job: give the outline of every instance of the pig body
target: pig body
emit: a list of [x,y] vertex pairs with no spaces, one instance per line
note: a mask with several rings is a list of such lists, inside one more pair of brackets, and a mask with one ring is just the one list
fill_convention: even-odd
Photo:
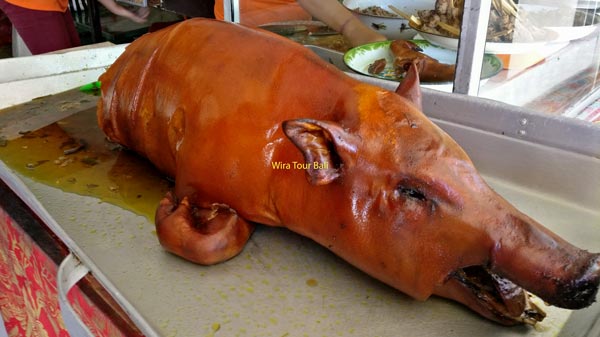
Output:
[[351,79],[303,47],[274,34],[217,21],[196,18],[142,37],[133,43],[102,77],[102,98],[98,108],[98,123],[107,136],[144,156],[175,180],[175,190],[162,200],[155,215],[159,241],[165,249],[201,265],[222,262],[241,252],[256,223],[284,227],[315,240],[368,274],[422,301],[435,294],[459,301],[488,318],[504,324],[533,323],[543,318],[543,313],[530,304],[522,287],[557,305],[570,308],[586,307],[594,300],[600,277],[598,256],[572,246],[514,208],[486,185],[463,150],[446,134],[425,117],[419,108],[418,80],[414,74],[395,93]]

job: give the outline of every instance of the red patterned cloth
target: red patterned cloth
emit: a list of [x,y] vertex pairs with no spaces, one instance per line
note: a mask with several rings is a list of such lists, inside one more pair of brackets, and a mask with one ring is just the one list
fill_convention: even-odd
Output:
[[[69,337],[61,316],[58,302],[57,281],[57,266],[14,221],[4,210],[0,208],[0,313],[3,318],[9,337],[33,336],[48,337]],[[69,301],[77,313],[95,336],[123,337],[124,335],[104,313],[94,306],[92,302],[75,286],[68,294]]]

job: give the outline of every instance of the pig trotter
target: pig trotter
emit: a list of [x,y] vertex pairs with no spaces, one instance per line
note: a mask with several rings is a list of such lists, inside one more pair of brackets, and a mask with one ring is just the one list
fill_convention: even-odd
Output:
[[178,202],[175,196],[169,192],[161,201],[156,212],[156,229],[160,243],[166,250],[199,264],[210,265],[227,260],[239,254],[253,231],[254,225],[239,217],[235,211],[225,205],[219,204],[212,204],[210,208],[198,208],[191,205],[185,196]]

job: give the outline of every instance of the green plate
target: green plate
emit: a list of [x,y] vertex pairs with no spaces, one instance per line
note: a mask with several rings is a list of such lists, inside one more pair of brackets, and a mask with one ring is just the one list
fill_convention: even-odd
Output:
[[[348,67],[357,72],[368,76],[380,78],[388,80],[399,81],[403,78],[397,75],[393,68],[393,56],[389,48],[392,41],[382,41],[359,46],[351,49],[344,54],[344,61]],[[424,54],[436,59],[442,63],[451,64],[455,64],[457,55],[456,51],[451,50],[430,44],[427,40],[410,40],[422,49]],[[493,54],[486,54],[484,55],[481,79],[486,79],[496,75],[502,70],[503,66],[501,60]],[[368,73],[368,68],[375,60],[386,58],[386,67],[381,73],[375,74]],[[449,82],[426,82],[429,84],[440,84]]]

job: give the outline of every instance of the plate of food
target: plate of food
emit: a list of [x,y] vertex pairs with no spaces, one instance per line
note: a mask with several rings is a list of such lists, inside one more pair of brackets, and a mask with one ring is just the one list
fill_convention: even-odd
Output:
[[[403,78],[408,65],[416,61],[419,65],[420,82],[428,84],[445,84],[453,81],[455,64],[457,55],[456,51],[434,45],[426,40],[397,40],[393,41],[384,41],[367,44],[353,48],[346,52],[344,56],[344,61],[349,68],[364,75],[388,80],[399,81]],[[484,56],[481,78],[486,79],[492,77],[500,72],[503,67],[501,60],[494,55],[486,54]]]

